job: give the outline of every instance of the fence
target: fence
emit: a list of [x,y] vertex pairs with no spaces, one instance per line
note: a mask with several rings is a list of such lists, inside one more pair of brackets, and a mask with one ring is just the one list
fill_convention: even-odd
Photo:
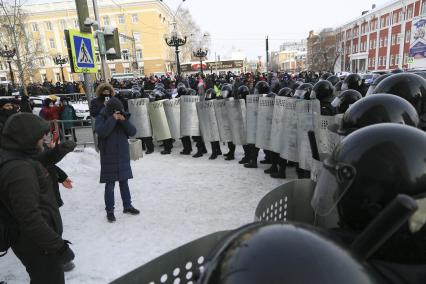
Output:
[[51,133],[49,136],[50,141],[53,139],[58,139],[62,141],[66,140],[70,140],[74,141],[77,145],[81,145],[85,147],[89,145],[95,145],[95,139],[93,134],[92,123],[93,122],[89,119],[85,120],[54,120],[49,122],[50,124]]

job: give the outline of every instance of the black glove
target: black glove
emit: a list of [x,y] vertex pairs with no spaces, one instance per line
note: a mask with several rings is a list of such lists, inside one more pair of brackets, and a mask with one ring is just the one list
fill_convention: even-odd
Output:
[[77,145],[76,143],[70,140],[67,140],[58,145],[59,149],[60,147],[60,152],[69,153],[73,151]]
[[74,252],[71,250],[69,246],[70,242],[66,240],[64,240],[64,244],[61,249],[58,250],[55,255],[56,256],[58,261],[62,264],[65,264],[71,261],[75,258]]

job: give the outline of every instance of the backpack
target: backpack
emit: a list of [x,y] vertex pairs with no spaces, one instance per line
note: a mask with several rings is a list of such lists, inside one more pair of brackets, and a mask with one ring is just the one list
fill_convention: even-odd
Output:
[[[18,223],[0,199],[0,257],[6,255],[8,250],[17,238],[19,234],[19,227]],[[9,162],[15,160],[22,160],[31,161],[22,157],[9,156],[7,157],[0,157],[0,173],[3,166]]]

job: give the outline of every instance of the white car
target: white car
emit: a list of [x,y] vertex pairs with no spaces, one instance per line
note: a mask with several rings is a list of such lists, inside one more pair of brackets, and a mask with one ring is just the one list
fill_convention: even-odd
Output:
[[76,116],[80,119],[81,119],[85,120],[90,119],[90,115],[89,106],[86,100],[81,102],[71,102],[71,104],[74,108],[76,112]]

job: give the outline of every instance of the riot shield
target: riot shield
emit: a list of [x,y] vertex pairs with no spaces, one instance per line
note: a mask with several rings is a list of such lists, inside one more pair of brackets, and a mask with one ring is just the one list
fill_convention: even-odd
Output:
[[[220,231],[208,235],[195,240],[166,253],[143,265],[115,280],[110,284],[123,284],[156,283],[194,283],[197,279],[201,268],[204,268],[207,259],[210,255],[211,251],[225,238],[233,231]],[[186,281],[179,281],[183,279]]]
[[275,98],[269,97],[262,97],[259,99],[258,114],[257,121],[256,142],[256,146],[261,149],[271,150],[270,139],[271,141],[271,129],[273,117],[274,103]]
[[221,142],[228,142],[232,141],[232,137],[231,126],[226,107],[226,100],[222,99],[223,100],[215,100],[214,103],[215,112],[219,131],[220,139]]
[[131,114],[129,121],[134,125],[137,130],[135,137],[139,138],[148,137],[152,137],[152,131],[147,107],[150,99],[144,98],[140,98],[138,99],[134,99],[128,100],[129,113]]
[[215,100],[208,101],[203,101],[196,104],[198,115],[201,131],[202,136],[205,142],[209,142],[220,141],[220,138],[218,126],[216,118],[214,104]]
[[329,141],[330,136],[329,133],[328,126],[335,123],[335,117],[333,116],[326,116],[322,115],[319,113],[315,112],[313,115],[314,123],[314,130],[318,148],[319,153],[325,153],[329,154],[331,153],[333,149],[331,147],[331,141]]
[[237,100],[231,99],[226,102],[226,107],[231,126],[232,138],[232,142],[236,145],[247,145],[246,128],[246,107],[244,99]]
[[271,191],[263,197],[257,206],[255,213],[255,221],[266,221],[270,222],[279,221],[300,222],[306,224],[314,225],[315,219],[315,215],[310,203],[314,191],[315,183],[308,179],[303,179],[299,180],[294,180],[286,183]]
[[180,132],[180,98],[176,98],[174,99],[168,100],[164,102],[164,107],[168,123],[172,138],[176,139],[176,140],[180,138],[181,137]]
[[299,164],[299,168],[306,170],[311,170],[312,162],[312,154],[307,131],[314,129],[314,121],[313,116],[315,112],[320,113],[320,104],[319,100],[300,100],[296,103],[297,123],[297,149]]
[[180,96],[180,136],[200,136],[199,122],[197,113],[196,104],[201,99],[197,96]]
[[296,104],[298,100],[294,98],[284,98],[284,104],[283,127],[282,138],[281,142],[282,142],[280,154],[281,157],[289,161],[298,162],[297,147],[297,121]]
[[272,118],[273,116],[271,128],[270,150],[276,153],[280,153],[282,146],[283,137],[284,129],[285,102],[288,97],[282,97],[276,96],[275,99],[274,108]]
[[246,114],[246,118],[247,124],[246,122],[247,130],[247,143],[250,144],[255,144],[256,142],[257,117],[258,115],[258,104],[260,96],[258,95],[247,95],[246,100],[247,104],[246,109],[247,109]]
[[153,136],[155,140],[160,141],[171,138],[171,135],[166,116],[163,103],[168,100],[159,100],[161,101],[150,102],[148,106],[148,109],[151,122],[153,130]]

